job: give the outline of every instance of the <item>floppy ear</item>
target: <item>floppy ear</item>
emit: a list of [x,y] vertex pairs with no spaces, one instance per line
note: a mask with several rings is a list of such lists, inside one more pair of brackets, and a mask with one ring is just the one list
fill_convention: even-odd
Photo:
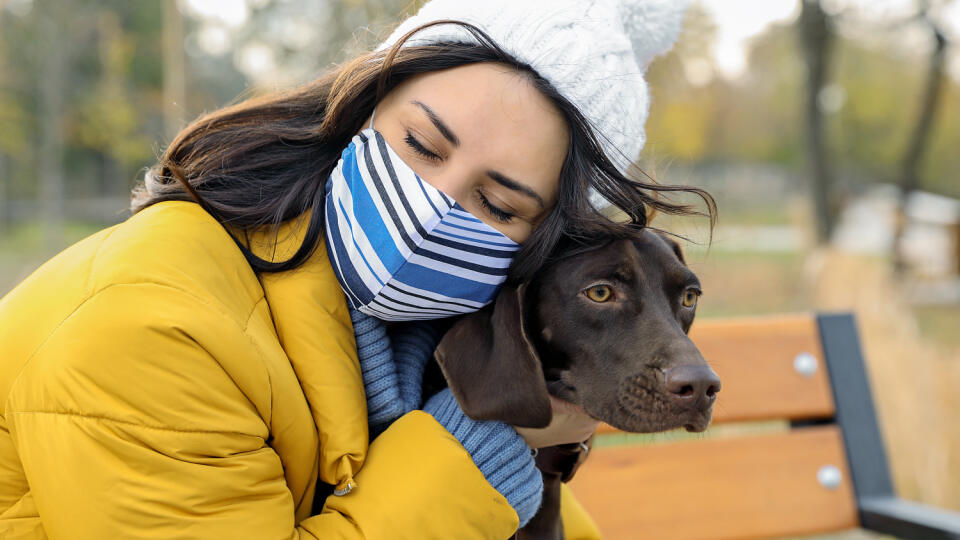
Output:
[[527,335],[524,320],[524,284],[519,287],[503,287],[492,305],[462,318],[444,336],[436,350],[435,355],[450,388],[466,415],[476,420],[500,420],[516,426],[538,428],[547,426],[552,418],[551,405],[540,360]]

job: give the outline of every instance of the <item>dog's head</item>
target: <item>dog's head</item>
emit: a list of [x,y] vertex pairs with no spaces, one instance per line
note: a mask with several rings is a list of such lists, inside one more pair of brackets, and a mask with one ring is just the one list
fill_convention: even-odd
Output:
[[545,427],[552,418],[549,394],[581,405],[591,416],[628,432],[655,432],[682,426],[691,431],[703,431],[708,426],[720,381],[687,335],[695,315],[701,284],[685,263],[679,245],[664,235],[645,228],[632,238],[613,240],[594,248],[563,254],[531,282],[517,287],[504,287],[493,304],[460,320],[446,333],[435,354],[449,386],[466,414],[476,419],[495,419],[526,427]]

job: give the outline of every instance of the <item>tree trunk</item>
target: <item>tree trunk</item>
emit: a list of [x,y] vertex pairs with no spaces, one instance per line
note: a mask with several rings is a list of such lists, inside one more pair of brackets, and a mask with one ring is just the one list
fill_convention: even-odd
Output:
[[164,110],[164,127],[167,143],[171,142],[181,128],[186,114],[186,92],[184,50],[183,46],[184,38],[183,17],[177,6],[177,0],[164,0],[163,9],[163,27],[162,31],[163,49],[163,88]]
[[945,36],[926,12],[925,16],[935,40],[935,46],[929,60],[926,84],[915,125],[902,161],[900,180],[901,191],[892,248],[894,269],[899,273],[903,273],[907,267],[902,248],[902,240],[906,225],[905,205],[909,197],[919,186],[919,168],[924,153],[927,149],[942,91],[947,47],[948,43]]
[[830,191],[832,183],[832,176],[827,148],[825,143],[824,118],[819,103],[819,95],[826,83],[827,68],[833,40],[829,18],[822,8],[818,0],[803,0],[799,24],[800,36],[807,69],[807,86],[805,107],[806,127],[806,149],[811,177],[811,189],[815,213],[816,239],[819,246],[828,243],[835,224],[835,211],[831,203]]
[[38,206],[41,223],[44,249],[47,253],[53,253],[63,248],[64,178],[64,150],[63,121],[67,63],[64,45],[67,39],[63,22],[63,11],[69,11],[62,1],[51,1],[42,3],[49,8],[35,17],[39,26],[40,40],[36,52],[40,57],[37,62],[42,66],[39,81],[40,86],[39,143],[39,167],[40,185]]

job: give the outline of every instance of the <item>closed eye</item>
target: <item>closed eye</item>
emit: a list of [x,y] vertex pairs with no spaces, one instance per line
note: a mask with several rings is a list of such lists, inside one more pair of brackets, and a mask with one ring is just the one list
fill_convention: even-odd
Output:
[[493,217],[500,222],[505,223],[509,223],[515,216],[515,215],[496,206],[494,206],[484,194],[478,190],[477,194],[481,207]]
[[409,147],[417,153],[426,158],[432,161],[437,161],[441,160],[441,157],[427,149],[419,140],[415,138],[408,129],[404,140]]

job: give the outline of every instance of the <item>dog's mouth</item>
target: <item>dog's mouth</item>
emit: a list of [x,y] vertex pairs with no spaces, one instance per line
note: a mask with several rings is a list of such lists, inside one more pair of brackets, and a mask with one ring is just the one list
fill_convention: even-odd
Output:
[[651,403],[649,407],[639,408],[634,405],[628,406],[618,400],[613,407],[606,408],[591,414],[599,418],[611,426],[623,431],[634,433],[653,433],[666,431],[678,428],[682,428],[689,432],[699,433],[705,431],[709,426],[712,415],[712,408],[705,411],[677,410],[671,410],[665,402]]
[[704,412],[698,412],[694,415],[696,417],[694,421],[683,424],[683,428],[688,432],[697,433],[705,431],[709,427],[712,416],[712,408]]
[[705,410],[689,409],[681,409],[673,406],[662,392],[644,386],[630,385],[621,388],[612,405],[608,403],[594,403],[589,399],[583,400],[576,387],[569,381],[569,371],[560,371],[548,374],[546,382],[548,393],[558,398],[582,406],[587,414],[620,430],[633,433],[654,433],[680,428],[693,433],[704,432],[708,427],[712,417],[712,406]]
[[622,385],[616,395],[598,402],[588,399],[582,404],[590,415],[620,430],[633,433],[653,433],[682,428],[689,432],[698,433],[707,430],[712,418],[712,405],[702,409],[696,408],[678,407],[662,389],[633,383]]

